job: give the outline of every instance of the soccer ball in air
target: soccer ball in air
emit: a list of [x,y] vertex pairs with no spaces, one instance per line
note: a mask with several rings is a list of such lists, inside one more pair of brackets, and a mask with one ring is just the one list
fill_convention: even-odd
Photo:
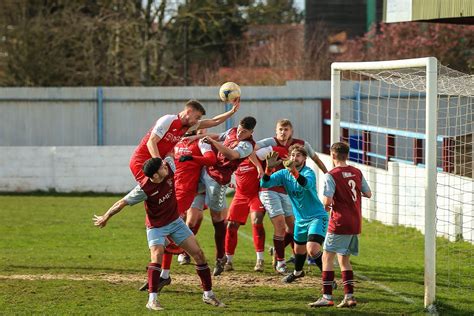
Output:
[[241,93],[240,86],[233,82],[226,82],[220,87],[219,94],[221,100],[225,102],[231,102],[235,99],[239,97],[240,97]]

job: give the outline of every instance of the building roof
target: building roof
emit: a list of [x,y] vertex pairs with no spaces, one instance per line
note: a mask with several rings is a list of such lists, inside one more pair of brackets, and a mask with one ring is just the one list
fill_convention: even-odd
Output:
[[384,0],[384,22],[388,23],[414,21],[441,22],[459,24],[474,24],[474,0],[388,0]]

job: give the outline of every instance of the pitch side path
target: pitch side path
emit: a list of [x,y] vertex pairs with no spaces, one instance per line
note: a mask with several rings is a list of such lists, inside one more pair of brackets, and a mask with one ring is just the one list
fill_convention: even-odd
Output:
[[[147,294],[136,290],[146,278],[145,268],[149,260],[144,224],[144,211],[142,206],[127,207],[103,229],[94,228],[91,219],[94,213],[101,214],[121,196],[91,195],[16,195],[2,194],[0,198],[0,314],[121,314],[126,315],[149,314],[145,308]],[[352,258],[356,279],[356,296],[359,304],[355,309],[338,311],[335,307],[317,311],[306,306],[320,295],[320,274],[318,268],[305,266],[306,277],[291,285],[284,285],[272,270],[270,256],[266,255],[265,273],[254,273],[255,255],[251,240],[251,228],[248,224],[242,228],[234,260],[234,272],[214,278],[215,292],[229,307],[218,310],[202,303],[199,282],[192,265],[179,266],[175,260],[172,267],[172,284],[164,289],[160,299],[167,315],[226,314],[275,314],[336,314],[340,315],[409,314],[423,314],[423,236],[413,229],[387,227],[377,223],[364,222],[360,256]],[[455,282],[440,280],[437,287],[438,311],[446,315],[474,315],[473,279],[459,280]],[[204,220],[198,238],[208,258],[214,258],[213,228],[209,220]],[[459,266],[464,275],[474,275],[473,259],[465,257],[466,264]],[[271,244],[273,230],[267,217],[265,223],[267,244]],[[459,242],[460,253],[474,252],[474,246]],[[337,302],[343,297],[342,284],[334,294]],[[444,274],[443,267],[439,267],[438,274]],[[445,239],[439,239],[437,243],[447,243]],[[340,273],[336,273],[336,279],[340,283]],[[438,257],[448,254],[438,253]]]

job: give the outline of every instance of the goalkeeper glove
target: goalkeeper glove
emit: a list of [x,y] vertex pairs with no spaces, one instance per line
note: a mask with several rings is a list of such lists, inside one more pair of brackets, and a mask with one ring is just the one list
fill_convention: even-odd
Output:
[[289,159],[284,161],[283,162],[284,167],[296,178],[298,178],[299,174],[295,166],[295,162],[294,161]]

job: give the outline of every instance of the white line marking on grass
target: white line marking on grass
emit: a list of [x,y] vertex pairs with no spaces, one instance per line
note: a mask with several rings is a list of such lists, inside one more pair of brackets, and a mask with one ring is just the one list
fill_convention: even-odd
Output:
[[[403,301],[410,304],[415,304],[415,301],[400,294],[389,287],[385,285],[372,280],[372,279],[359,273],[354,272],[354,275],[360,279],[372,284],[386,292],[399,298]],[[239,229],[238,231],[238,235],[239,235],[245,239],[250,241],[253,242],[253,236],[251,236],[247,234]],[[266,248],[272,247],[272,245],[265,243]],[[208,221],[212,222],[212,219],[209,217],[205,217]]]
[[359,273],[354,272],[354,275],[359,278],[376,286],[386,292],[390,294],[398,297],[406,303],[415,304],[415,301],[411,299],[404,296],[385,285],[374,281],[367,277]]

